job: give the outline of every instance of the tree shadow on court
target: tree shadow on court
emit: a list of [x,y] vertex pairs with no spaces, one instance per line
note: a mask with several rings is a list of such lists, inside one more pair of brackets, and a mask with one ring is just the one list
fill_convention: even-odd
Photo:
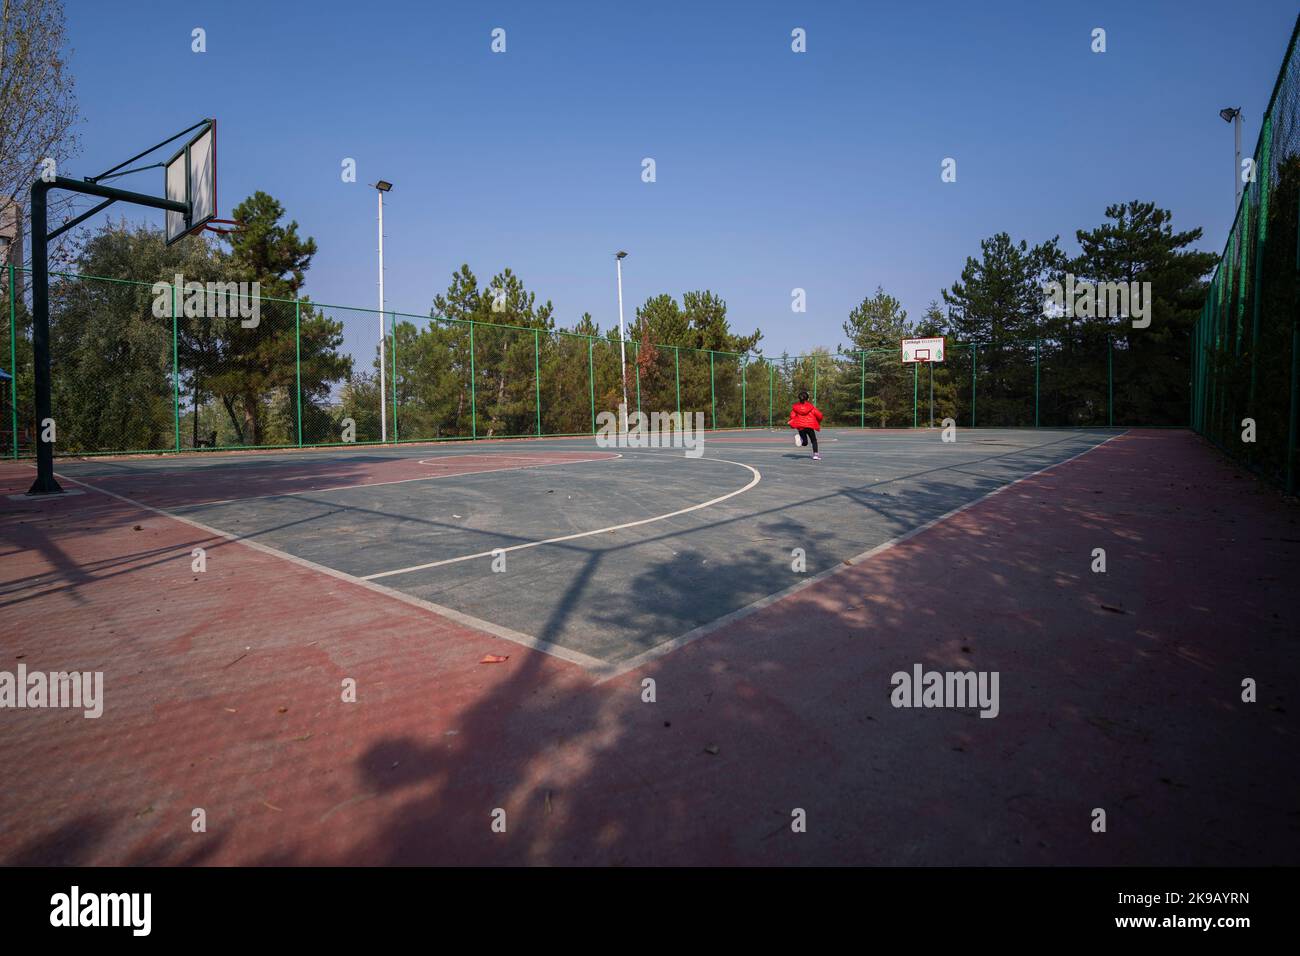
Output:
[[[1294,651],[1279,654],[1278,628],[1295,624],[1293,609],[1260,634],[1199,631],[1182,623],[1235,608],[1232,587],[1199,594],[1178,614],[1146,604],[1160,592],[1154,572],[1100,577],[1089,571],[1090,545],[1105,546],[1121,567],[1157,567],[1176,551],[1159,531],[1167,506],[1115,486],[1117,475],[1094,470],[1070,483],[1049,476],[1004,491],[978,514],[938,525],[924,541],[911,541],[604,685],[590,686],[539,654],[512,658],[510,676],[461,710],[456,751],[406,735],[377,742],[355,768],[362,786],[411,795],[347,853],[348,859],[388,863],[686,864],[690,863],[1147,864],[1280,862],[1295,858],[1300,842],[1286,799],[1260,798],[1261,790],[1293,792],[1298,773],[1279,742],[1294,737],[1296,720],[1281,707],[1256,722],[1222,719],[1242,711],[1234,680],[1244,656],[1291,678],[1300,676]],[[920,710],[890,705],[891,676],[916,664],[928,669],[998,671],[1003,692],[997,719],[982,719],[975,708]],[[673,606],[698,600],[699,578],[685,550],[688,573],[671,573],[671,561],[648,567],[627,585],[655,596],[640,625],[670,629],[679,621]],[[905,502],[884,502],[858,487],[840,491],[851,505],[916,519],[948,510],[952,488],[932,478],[909,490]],[[761,577],[772,558],[751,547],[734,558],[742,573]],[[1112,825],[1104,841],[1088,827],[1090,807],[1110,807]],[[507,811],[507,833],[490,832],[494,807]],[[1184,543],[1180,562],[1194,565],[1201,551]],[[654,679],[655,703],[644,702],[645,678]],[[807,814],[807,832],[794,831],[800,812]],[[1144,465],[1130,463],[1133,484]]]

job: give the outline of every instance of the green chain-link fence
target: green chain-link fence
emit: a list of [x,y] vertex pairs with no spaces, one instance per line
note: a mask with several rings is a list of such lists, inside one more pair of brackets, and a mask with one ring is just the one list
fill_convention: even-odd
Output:
[[1297,477],[1297,428],[1300,411],[1300,329],[1297,325],[1300,262],[1300,51],[1297,47],[1300,23],[1298,18],[1263,121],[1253,158],[1254,175],[1246,181],[1233,226],[1193,334],[1191,417],[1193,427],[1231,456],[1295,494]]
[[[229,308],[224,317],[195,313],[188,290],[146,283],[57,274],[51,288],[53,398],[59,455],[282,447],[408,441],[593,434],[601,412],[616,412],[623,392],[618,338],[391,313],[319,304],[304,300],[258,299],[255,319]],[[808,390],[831,426],[886,428],[938,427],[947,418],[964,427],[1063,427],[1148,424],[1175,425],[1182,421],[1135,421],[1124,396],[1143,392],[1142,365],[1128,360],[1122,343],[1103,338],[1068,344],[1030,340],[985,344],[950,343],[944,363],[904,366],[898,348],[774,357],[626,342],[627,393],[630,411],[701,413],[706,429],[783,428],[799,391]],[[24,270],[11,268],[5,278],[19,294],[7,297],[0,350],[15,373],[5,384],[4,456],[31,456],[35,440],[30,324],[22,293]]]

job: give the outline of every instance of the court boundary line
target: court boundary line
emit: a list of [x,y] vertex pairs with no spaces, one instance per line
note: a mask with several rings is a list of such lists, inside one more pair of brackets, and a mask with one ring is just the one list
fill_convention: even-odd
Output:
[[748,470],[753,476],[748,484],[719,497],[668,513],[611,526],[482,552],[380,572],[362,577],[362,580],[368,581],[415,572],[526,549],[565,542],[601,534],[610,533],[660,521],[701,510],[747,492],[761,482],[762,474],[751,465],[724,459],[706,458],[701,460],[714,461],[739,466]]
[[744,619],[784,599],[800,592],[851,567],[863,564],[878,555],[922,534],[939,524],[982,503],[1006,490],[1051,470],[1067,464],[1127,434],[1126,430],[1067,458],[1053,463],[998,487],[971,501],[959,506],[920,525],[782,590],[758,599],[743,607],[699,626],[675,638],[647,650],[625,661],[614,664],[611,669],[597,679],[597,685],[612,680],[709,635],[731,624]]
[[65,475],[58,475],[64,480],[168,519],[188,525],[213,536],[273,557],[281,558],[301,567],[353,584],[370,591],[434,613],[457,623],[503,639],[525,648],[547,654],[578,666],[595,676],[604,675],[613,665],[607,662],[450,608],[315,562],[211,526]]

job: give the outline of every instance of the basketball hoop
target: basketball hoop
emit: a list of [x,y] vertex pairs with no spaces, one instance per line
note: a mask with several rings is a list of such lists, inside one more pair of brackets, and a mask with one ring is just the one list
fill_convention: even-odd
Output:
[[927,338],[910,338],[902,340],[902,348],[901,359],[904,364],[927,364],[944,361],[944,350],[945,341],[943,337],[931,337]]
[[203,229],[222,235],[227,235],[238,232],[244,231],[246,227],[244,223],[237,220],[213,218],[203,225]]

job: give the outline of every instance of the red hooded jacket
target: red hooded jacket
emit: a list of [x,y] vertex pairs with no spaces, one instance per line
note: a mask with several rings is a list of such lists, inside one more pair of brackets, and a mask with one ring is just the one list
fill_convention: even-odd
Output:
[[789,422],[790,427],[797,429],[810,428],[816,431],[820,431],[820,423],[824,414],[810,402],[798,402],[792,406]]

